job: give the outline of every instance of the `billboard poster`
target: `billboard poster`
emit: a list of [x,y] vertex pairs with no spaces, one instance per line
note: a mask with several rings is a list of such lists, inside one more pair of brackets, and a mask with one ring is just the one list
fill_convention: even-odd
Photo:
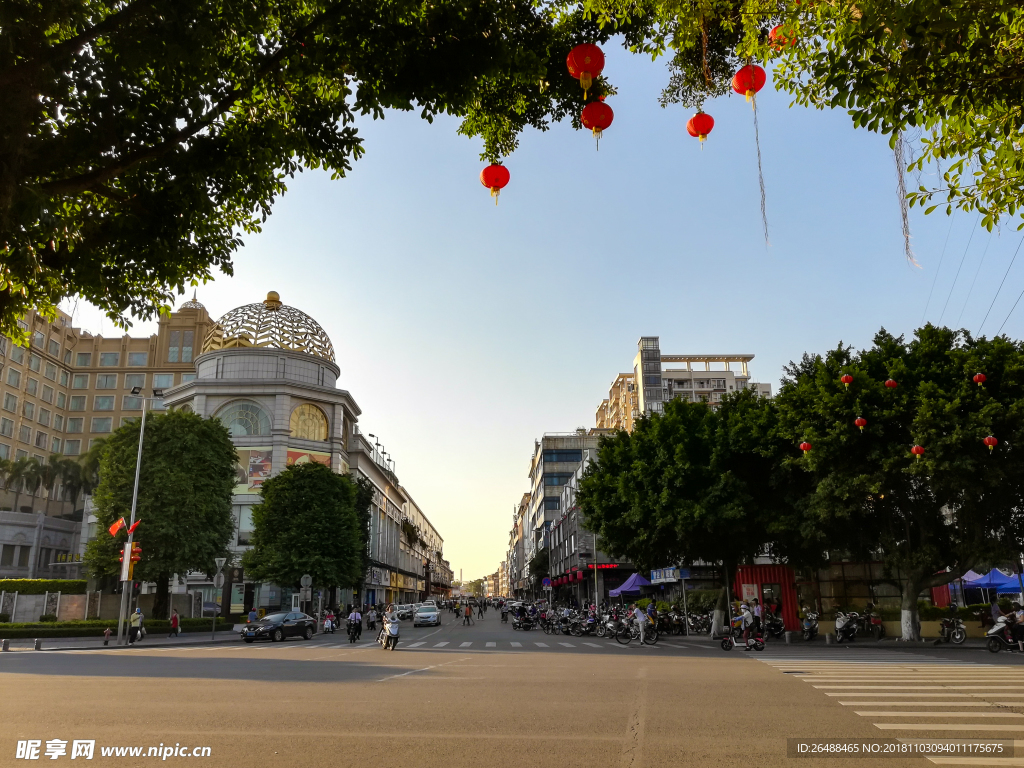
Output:
[[300,450],[296,449],[288,449],[287,454],[287,465],[300,464],[312,462],[317,462],[325,465],[331,467],[331,453],[326,453]]
[[236,467],[236,484],[233,491],[236,494],[257,494],[263,482],[271,476],[272,470],[272,448],[268,447],[235,449],[239,458]]

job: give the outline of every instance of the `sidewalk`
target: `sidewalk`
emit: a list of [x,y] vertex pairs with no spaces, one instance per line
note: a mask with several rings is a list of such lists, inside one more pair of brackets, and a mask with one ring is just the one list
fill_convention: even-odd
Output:
[[[857,648],[865,649],[904,650],[938,649],[947,650],[985,650],[987,641],[985,638],[968,638],[960,645],[943,642],[936,642],[939,638],[928,638],[915,642],[901,642],[899,638],[887,637],[877,641],[870,637],[859,637],[856,641],[841,643],[826,643],[824,635],[819,635],[810,641],[804,641],[799,633],[794,633],[795,637],[791,643],[786,643],[784,638],[767,640],[768,646],[783,645],[793,648],[815,648],[843,650]],[[722,638],[703,634],[690,634],[692,635],[667,636],[663,637],[683,638],[691,642],[704,642],[717,645]]]
[[[207,645],[231,642],[240,643],[239,632],[233,629],[217,631],[215,637],[211,638],[211,631],[184,633],[175,637],[167,637],[162,631],[149,634],[145,640],[137,642],[133,647],[144,648]],[[70,650],[115,650],[120,647],[116,643],[116,633],[110,637],[109,646],[104,646],[103,636],[54,638],[42,638],[42,651]],[[31,638],[18,638],[8,640],[11,651],[24,651],[33,649],[35,641]]]

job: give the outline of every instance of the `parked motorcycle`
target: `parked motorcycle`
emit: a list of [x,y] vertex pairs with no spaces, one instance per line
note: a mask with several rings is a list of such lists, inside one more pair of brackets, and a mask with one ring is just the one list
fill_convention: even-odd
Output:
[[953,616],[942,619],[940,626],[940,639],[944,642],[951,642],[958,645],[963,643],[967,637],[965,623],[957,616]]
[[803,621],[803,637],[804,641],[811,641],[818,635],[818,614],[814,612],[807,612]]
[[884,624],[881,618],[878,614],[871,612],[864,617],[867,623],[866,629],[868,629],[874,637],[876,641],[880,640],[887,635]]
[[513,616],[512,623],[512,628],[515,630],[522,630],[526,631],[532,629],[535,625],[533,618],[528,615],[525,615],[521,617]]
[[1009,650],[1014,651],[1018,650],[1018,645],[1012,636],[1012,630],[1013,624],[1008,617],[1002,616],[995,621],[995,625],[986,632],[987,642],[987,649],[993,653],[997,653],[1002,650]]
[[767,614],[763,619],[763,632],[765,636],[772,638],[778,639],[782,637],[785,631],[785,625],[781,617],[771,614]]
[[836,611],[836,624],[835,635],[837,642],[851,642],[855,641],[859,627],[860,617],[858,613],[854,611],[847,613],[840,611]]

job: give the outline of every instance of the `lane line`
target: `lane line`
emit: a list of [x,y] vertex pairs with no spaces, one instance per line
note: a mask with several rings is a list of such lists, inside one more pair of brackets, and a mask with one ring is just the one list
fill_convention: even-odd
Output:
[[573,644],[565,642],[559,642],[558,644],[561,646],[569,648],[574,648],[577,647]]
[[837,703],[844,706],[948,706],[971,707],[990,707],[995,704],[988,702],[945,701],[933,702],[917,701],[842,701]]
[[426,644],[424,641],[419,641],[421,642],[412,643],[407,646],[409,648],[414,648],[422,646]]
[[545,643],[539,642],[535,642],[534,645],[538,647],[546,648],[550,647]]
[[468,641],[466,642],[462,642],[459,647],[462,648],[467,648],[471,646],[472,646],[472,641]]
[[855,711],[855,714],[868,717],[966,717],[989,718],[1024,718],[1024,715],[1017,713],[989,712],[958,712],[954,711],[942,712],[904,712],[882,711]]
[[522,648],[522,643],[514,641],[511,641],[511,646],[514,648]]
[[489,648],[493,648],[497,646],[495,642],[485,642],[485,647]]
[[1024,725],[1003,725],[948,723],[911,724],[907,723],[873,723],[875,727],[884,730],[917,730],[938,731],[945,730],[968,731],[1024,731]]
[[434,645],[433,647],[438,648],[440,648],[449,645],[449,641],[443,641]]

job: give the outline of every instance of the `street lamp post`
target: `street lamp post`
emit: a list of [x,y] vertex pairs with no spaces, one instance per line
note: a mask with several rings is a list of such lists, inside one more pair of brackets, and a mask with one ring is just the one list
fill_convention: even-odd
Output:
[[[130,569],[130,560],[134,535],[133,525],[135,525],[140,478],[141,463],[145,426],[149,400],[163,399],[163,389],[153,389],[153,398],[143,398],[143,413],[140,428],[135,476],[130,518],[128,539],[123,551],[124,563],[122,570],[122,595],[118,625],[117,645],[122,645],[126,639],[123,632],[127,611],[130,606],[132,587],[132,579],[128,578]],[[130,393],[134,396],[139,395],[142,391],[141,387],[133,387]]]

